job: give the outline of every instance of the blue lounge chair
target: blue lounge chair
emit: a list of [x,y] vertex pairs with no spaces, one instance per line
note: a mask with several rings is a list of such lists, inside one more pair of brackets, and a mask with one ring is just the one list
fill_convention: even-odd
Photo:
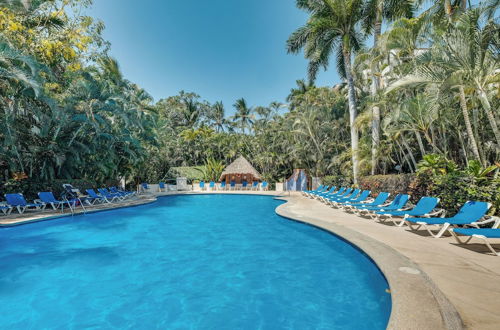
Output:
[[226,181],[222,181],[220,185],[220,190],[226,190]]
[[[500,253],[495,251],[495,249],[490,245],[489,239],[500,239],[500,218],[492,217],[492,218],[482,223],[483,224],[490,222],[494,222],[493,228],[453,228],[449,230],[459,244],[466,244],[470,242],[474,238],[482,240],[492,253],[497,256],[500,256]],[[464,236],[468,236],[464,241],[460,238]]]
[[125,199],[126,195],[125,195],[121,193],[113,193],[109,192],[106,188],[98,188],[98,192],[103,196],[107,198],[113,200],[113,198],[115,198],[121,201]]
[[[405,223],[404,218],[413,217],[435,217],[444,212],[444,209],[435,210],[435,209],[439,202],[439,198],[433,197],[422,197],[418,202],[413,209],[409,210],[399,211],[378,211],[372,216],[380,222],[391,221],[397,226],[402,227]],[[394,217],[395,217],[400,218],[398,223]]]
[[159,192],[160,192],[164,191],[163,192],[167,191],[167,187],[165,183],[163,182],[159,182]]
[[344,197],[350,195],[354,189],[352,188],[348,188],[343,191],[343,192],[335,194],[325,195],[327,196],[321,196],[321,198],[320,198],[324,203],[328,203],[329,201]]
[[135,195],[136,193],[131,191],[119,190],[118,188],[114,187],[110,187],[110,191],[113,193],[120,193],[126,195],[124,196],[129,196],[131,197]]
[[308,190],[302,191],[302,195],[307,196],[308,194],[322,192],[323,190],[326,186],[322,185],[321,185],[314,190]]
[[337,197],[335,196],[328,198],[326,203],[332,206],[336,205],[336,203],[340,203],[355,199],[360,193],[360,189],[354,189],[349,193],[343,196],[339,196]]
[[371,193],[371,191],[369,190],[365,190],[361,192],[358,197],[347,200],[343,200],[342,202],[337,202],[335,205],[335,207],[337,207],[341,209],[345,209],[348,206],[353,204],[360,203],[366,201],[369,197]]
[[258,184],[260,184],[256,181],[255,180],[252,184],[251,190],[258,190]]
[[409,195],[405,194],[400,194],[396,195],[393,201],[389,205],[377,207],[375,206],[368,206],[358,207],[357,210],[357,214],[360,215],[364,215],[372,213],[375,213],[379,211],[396,211],[403,210],[409,199]]
[[215,183],[216,182],[212,181],[209,183],[209,186],[210,190],[213,190],[211,191],[215,190]]
[[46,205],[42,203],[28,203],[24,197],[23,194],[19,193],[14,193],[16,194],[5,194],[5,196],[8,206],[9,206],[16,209],[20,213],[18,214],[23,214],[27,209],[33,208],[36,210],[41,210],[45,209]]
[[[345,194],[346,193],[348,188],[344,187],[340,187],[340,189],[336,191],[333,191],[333,192],[319,196],[319,200],[325,203],[328,201],[328,198],[337,197],[339,197]],[[336,186],[334,186],[333,189],[334,190],[336,189]]]
[[311,197],[319,200],[324,201],[325,198],[328,197],[337,195],[340,192],[335,192],[336,188],[336,186],[332,186],[332,187],[325,190],[324,192],[316,193],[311,194]]
[[344,211],[348,211],[353,212],[357,210],[357,208],[361,207],[368,206],[372,207],[375,206],[379,207],[385,205],[386,202],[390,195],[390,193],[386,192],[382,192],[378,194],[376,198],[369,201],[361,202],[357,203],[351,202],[353,203],[346,203],[344,206]]
[[149,189],[149,185],[146,183],[141,183],[141,187],[143,191],[143,192],[147,192]]
[[204,181],[200,181],[199,183],[199,187],[201,191],[204,191],[205,189],[205,183]]
[[55,210],[59,209],[60,207],[63,212],[64,208],[65,203],[72,211],[74,209],[78,200],[77,199],[65,200],[57,200],[53,194],[52,192],[39,192],[38,195],[41,201],[47,205],[49,205]]
[[248,186],[248,182],[247,181],[243,181],[242,184],[242,190],[246,190]]
[[264,191],[267,191],[268,189],[268,183],[267,181],[263,181],[261,185],[261,189]]
[[[480,222],[479,222],[486,214],[491,206],[491,204],[486,202],[468,201],[462,206],[457,214],[450,218],[406,218],[405,221],[411,230],[419,230],[422,226],[428,231],[430,235],[436,238],[442,237],[442,236],[450,227],[457,228],[460,226],[473,226],[479,228]],[[439,228],[436,234],[428,227],[433,225]]]
[[319,191],[311,192],[310,195],[321,196],[328,194],[330,194],[334,192],[336,188],[335,186],[329,187],[330,186],[325,186],[323,190]]
[[13,207],[6,205],[0,205],[0,211],[1,211],[3,215],[9,215],[11,212],[13,208]]
[[235,181],[231,181],[230,184],[230,190],[235,190],[236,185]]
[[95,202],[99,202],[102,203],[106,202],[108,203],[112,203],[113,200],[117,198],[112,198],[112,201],[111,201],[106,197],[98,194],[92,189],[86,189],[86,192],[89,196],[91,203],[91,204],[95,204]]

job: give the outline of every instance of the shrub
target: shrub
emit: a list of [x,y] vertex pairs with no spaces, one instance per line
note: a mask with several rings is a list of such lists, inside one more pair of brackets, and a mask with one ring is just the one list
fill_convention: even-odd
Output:
[[372,195],[376,195],[379,193],[384,191],[392,194],[401,193],[410,193],[412,190],[412,183],[415,179],[415,174],[395,174],[393,175],[382,175],[368,176],[360,178],[359,183],[360,189],[367,190],[372,190]]
[[333,176],[326,176],[322,178],[322,184],[324,185],[341,187],[339,186],[348,186],[352,185],[352,181],[351,178],[346,177],[342,176],[335,176],[331,175]]

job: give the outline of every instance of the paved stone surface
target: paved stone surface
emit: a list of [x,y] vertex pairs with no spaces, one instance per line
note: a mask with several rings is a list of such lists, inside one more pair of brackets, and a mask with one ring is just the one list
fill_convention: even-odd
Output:
[[[295,194],[287,199],[289,203],[281,205],[277,211],[283,215],[327,229],[344,237],[365,250],[379,265],[390,282],[394,305],[393,314],[399,320],[390,320],[394,328],[415,329],[460,328],[461,324],[454,311],[458,311],[465,327],[471,329],[500,329],[500,258],[487,253],[487,249],[482,244],[464,245],[457,245],[454,239],[450,237],[435,239],[422,232],[411,232],[405,227],[401,228],[381,223],[331,208],[317,201]],[[413,276],[423,278],[426,289],[410,285],[406,287],[404,282]],[[394,263],[392,258],[396,258],[398,254],[405,257],[415,266]],[[400,267],[407,267],[420,270],[423,274],[413,274],[405,268],[401,272]],[[430,323],[418,326],[416,322],[422,319]],[[402,285],[400,292],[394,292],[393,285],[397,286]],[[382,254],[391,252],[389,250],[395,251],[388,258]],[[379,251],[381,245],[389,249],[384,252]],[[440,310],[441,321],[434,311]],[[414,310],[398,305],[413,306]],[[407,320],[401,320],[407,312]],[[434,297],[428,297],[429,290]],[[400,321],[405,321],[401,327]],[[425,309],[425,314],[420,312]]]

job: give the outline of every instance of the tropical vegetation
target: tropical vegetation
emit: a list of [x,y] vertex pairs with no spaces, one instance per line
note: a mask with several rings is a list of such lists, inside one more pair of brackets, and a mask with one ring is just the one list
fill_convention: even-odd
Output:
[[[440,0],[429,3],[421,0],[390,1],[386,0],[296,0],[296,6],[310,16],[286,41],[286,50],[293,54],[302,53],[309,62],[306,79],[299,79],[284,103],[274,102],[268,105],[253,105],[244,98],[237,99],[232,107],[221,102],[210,103],[194,92],[183,91],[155,102],[147,92],[123,76],[117,61],[108,55],[110,44],[102,38],[103,23],[82,14],[81,8],[91,6],[92,0],[0,0],[0,176],[4,187],[13,187],[12,180],[38,183],[77,179],[97,182],[122,179],[131,184],[169,179],[175,176],[174,168],[199,165],[201,178],[215,179],[223,166],[241,154],[250,159],[266,180],[277,182],[291,174],[292,168],[306,168],[312,176],[338,178],[356,183],[368,175],[419,173],[434,160],[446,161],[457,168],[450,174],[418,175],[422,187],[435,195],[461,182],[458,188],[474,186],[499,196],[498,185],[500,154],[500,48],[499,1],[487,0],[472,4],[462,0]],[[315,86],[315,79],[320,70],[329,68],[332,60],[341,79],[340,83],[332,82],[331,86]]]

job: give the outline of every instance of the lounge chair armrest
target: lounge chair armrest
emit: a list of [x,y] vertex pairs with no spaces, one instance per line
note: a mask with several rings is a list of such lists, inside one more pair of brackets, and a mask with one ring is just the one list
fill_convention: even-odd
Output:
[[436,216],[444,217],[446,213],[446,210],[444,209],[434,209],[433,211],[423,216],[424,217],[428,218],[433,217],[438,217]]
[[481,220],[470,224],[470,226],[477,227],[488,224],[493,223],[494,223],[493,228],[497,228],[494,226],[498,226],[500,223],[500,218],[492,216],[486,216],[481,219]]

